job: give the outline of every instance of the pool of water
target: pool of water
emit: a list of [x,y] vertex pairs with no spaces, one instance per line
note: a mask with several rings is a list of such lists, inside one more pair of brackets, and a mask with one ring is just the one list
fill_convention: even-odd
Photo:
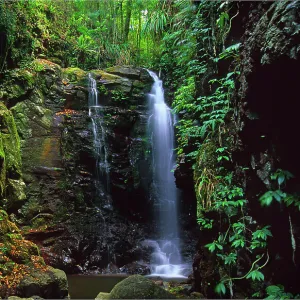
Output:
[[95,299],[99,292],[110,292],[114,286],[119,282],[128,277],[128,275],[118,274],[118,275],[115,274],[111,275],[68,275],[69,292],[71,299]]

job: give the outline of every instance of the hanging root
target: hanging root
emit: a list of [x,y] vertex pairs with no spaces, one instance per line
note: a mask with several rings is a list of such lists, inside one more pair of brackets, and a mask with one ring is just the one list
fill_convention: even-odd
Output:
[[292,259],[295,266],[296,266],[295,260],[296,244],[296,243],[293,231],[293,227],[290,214],[289,215],[289,222],[290,228],[291,240],[291,244],[293,251]]

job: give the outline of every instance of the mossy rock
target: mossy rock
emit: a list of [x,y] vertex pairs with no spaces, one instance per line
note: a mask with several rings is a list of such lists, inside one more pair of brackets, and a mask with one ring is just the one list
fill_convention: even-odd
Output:
[[35,59],[33,62],[33,67],[36,72],[47,70],[51,70],[60,72],[61,71],[61,67],[56,63],[52,61],[44,59]]
[[136,79],[140,79],[141,69],[128,66],[114,66],[106,69],[105,70],[106,72],[129,78]]
[[17,236],[17,235],[11,234],[9,236],[12,241],[8,243],[8,247],[12,250],[14,249],[15,250],[8,253],[8,257],[15,262],[19,264],[27,264],[31,262],[32,255],[34,256],[38,256],[39,254],[39,250],[38,248],[33,242],[23,239],[23,236],[20,240]]
[[196,167],[201,170],[202,169],[204,168],[215,169],[217,164],[217,155],[216,151],[218,147],[217,147],[216,143],[212,140],[209,141],[205,143],[206,144],[201,145],[197,159],[197,162]]
[[35,296],[31,298],[23,298],[16,296],[11,296],[7,298],[9,299],[7,300],[34,300],[43,299],[43,298],[36,296]]
[[7,181],[7,194],[9,198],[9,203],[7,203],[7,206],[10,208],[19,208],[23,203],[26,199],[26,197],[25,190],[26,186],[22,179],[16,180],[8,178]]
[[33,136],[40,135],[46,135],[50,131],[52,124],[53,111],[44,107],[43,104],[44,101],[43,96],[39,91],[35,91],[28,100],[18,103],[14,106],[11,110],[15,118],[15,121],[17,128],[19,134],[22,139],[27,139]]
[[26,297],[30,297],[34,295],[39,295],[44,298],[61,299],[67,297],[68,293],[68,284],[66,275],[64,271],[56,269],[51,267],[46,271],[38,271],[34,273],[28,275],[24,277],[18,286],[17,289],[18,294]]
[[21,232],[20,231],[16,225],[13,222],[9,221],[7,213],[3,210],[0,210],[0,242],[8,241],[6,240],[8,239],[7,235],[13,233],[17,234]]
[[0,156],[5,157],[5,162],[7,172],[13,172],[21,176],[21,164],[20,145],[20,141],[15,122],[12,114],[2,102],[0,102],[0,138],[2,141],[3,152],[0,155]]
[[69,67],[71,68],[67,68],[63,69],[62,73],[64,80],[63,78],[63,82],[67,82],[65,80],[69,81],[69,82],[74,84],[81,85],[85,86],[87,83],[87,77],[88,73],[85,71],[79,68],[75,67]]
[[134,275],[127,278],[115,285],[110,294],[110,299],[175,299],[175,296],[165,290],[157,285],[152,281],[140,275]]
[[96,296],[95,300],[101,300],[110,299],[110,293],[107,293],[101,292]]
[[195,166],[194,173],[195,190],[197,201],[197,216],[200,217],[202,216],[202,212],[210,209],[211,194],[212,188],[217,182],[216,178],[217,162],[218,164],[217,158],[218,156],[216,152],[217,148],[217,144],[212,140],[208,140],[205,144],[201,145]]
[[115,91],[119,91],[125,93],[130,93],[132,89],[132,81],[127,78],[126,78],[116,75],[108,73],[102,70],[92,70],[91,73],[97,80],[97,82],[106,86]]
[[25,297],[31,297],[35,295],[46,298],[58,299],[67,297],[68,293],[68,285],[66,275],[63,271],[47,266],[41,256],[39,256],[39,248],[32,242],[23,238],[20,231],[14,223],[9,220],[6,212],[0,209],[0,270],[2,277],[2,282],[9,282],[8,290],[4,290],[0,288],[0,297],[6,297],[13,294],[13,295]]

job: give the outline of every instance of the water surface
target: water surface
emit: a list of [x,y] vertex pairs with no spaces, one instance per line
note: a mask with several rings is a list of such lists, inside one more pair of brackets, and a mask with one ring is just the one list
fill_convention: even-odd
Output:
[[116,284],[124,279],[128,277],[128,275],[118,274],[119,275],[113,274],[112,275],[108,274],[108,275],[68,275],[69,292],[71,299],[95,299],[100,292],[104,292],[109,293]]

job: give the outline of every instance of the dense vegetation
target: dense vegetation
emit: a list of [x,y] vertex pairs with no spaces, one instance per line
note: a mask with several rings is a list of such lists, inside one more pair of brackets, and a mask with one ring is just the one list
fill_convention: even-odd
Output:
[[[233,158],[240,146],[236,137],[242,126],[238,117],[237,94],[237,82],[241,72],[240,33],[232,32],[233,22],[239,18],[240,11],[239,2],[176,0],[115,0],[89,1],[79,0],[69,1],[35,0],[9,1],[1,0],[0,5],[0,77],[6,77],[15,68],[34,68],[32,62],[37,58],[45,58],[64,67],[78,67],[86,70],[109,67],[116,65],[132,65],[155,69],[161,72],[167,92],[168,101],[179,118],[177,125],[177,163],[187,165],[193,181],[197,202],[197,222],[206,242],[202,247],[216,260],[215,267],[220,269],[210,287],[220,297],[239,297],[242,288],[246,290],[247,297],[258,298],[281,299],[297,297],[286,291],[280,282],[272,282],[270,274],[265,275],[264,271],[270,260],[268,241],[272,239],[272,224],[265,221],[257,221],[248,207],[249,201],[246,196],[245,182],[251,163],[238,164]],[[294,175],[277,164],[270,177],[270,184],[256,196],[257,202],[268,208],[278,204],[289,217],[290,231],[285,233],[290,236],[294,265],[297,245],[291,215],[300,210],[300,201],[296,192],[288,186]],[[296,294],[293,286],[291,291]]]

